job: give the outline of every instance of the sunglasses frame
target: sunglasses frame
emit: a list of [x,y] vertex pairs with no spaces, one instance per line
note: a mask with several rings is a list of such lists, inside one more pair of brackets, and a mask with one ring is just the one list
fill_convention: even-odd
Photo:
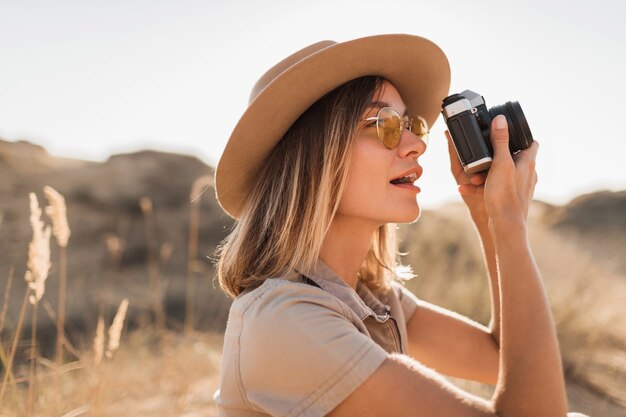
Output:
[[[421,115],[413,116],[407,120],[403,120],[398,111],[391,107],[384,107],[379,109],[376,116],[365,118],[361,121],[376,121],[377,135],[380,142],[388,149],[394,149],[399,145],[403,129],[406,128],[428,145],[428,137],[430,130],[427,122]],[[400,122],[400,129],[398,129],[398,133],[397,140],[394,145],[390,147],[385,144],[381,131],[384,128],[379,125],[380,120],[381,121],[386,119],[379,114],[384,111],[390,111],[397,117]],[[417,122],[421,123],[426,129],[426,133],[419,134],[412,131],[413,123],[414,119],[418,119]]]

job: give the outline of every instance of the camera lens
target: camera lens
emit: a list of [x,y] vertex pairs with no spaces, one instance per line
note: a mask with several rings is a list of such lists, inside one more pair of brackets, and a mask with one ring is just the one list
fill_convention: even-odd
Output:
[[509,125],[509,146],[511,153],[514,153],[529,147],[533,141],[533,137],[519,102],[516,101],[512,102],[507,102],[503,105],[495,106],[488,110],[492,119],[501,114],[505,116]]

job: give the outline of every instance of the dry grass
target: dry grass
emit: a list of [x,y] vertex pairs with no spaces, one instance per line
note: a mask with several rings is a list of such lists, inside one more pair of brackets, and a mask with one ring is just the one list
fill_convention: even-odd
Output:
[[58,366],[62,365],[63,361],[63,340],[65,324],[65,301],[67,281],[67,249],[69,238],[71,234],[67,219],[65,199],[61,194],[52,187],[46,186],[44,189],[44,193],[49,204],[46,208],[45,211],[52,221],[52,232],[60,249],[59,252],[59,281],[57,325],[56,349],[55,354],[55,361]]
[[[164,243],[157,254],[157,228],[152,201],[146,196],[139,201],[144,216],[148,253],[148,273],[150,290],[141,292],[148,293],[156,327],[146,326],[132,335],[130,339],[139,341],[123,351],[127,357],[133,354],[146,355],[145,348],[151,354],[119,366],[120,359],[113,355],[120,347],[123,325],[129,304],[128,298],[122,301],[108,331],[108,343],[105,351],[105,323],[101,313],[99,317],[91,355],[85,348],[81,353],[69,345],[64,333],[64,305],[68,239],[70,232],[67,222],[65,200],[56,190],[46,186],[45,192],[50,204],[46,211],[53,224],[53,229],[45,225],[41,217],[42,211],[34,193],[30,193],[31,215],[30,221],[33,229],[33,238],[29,246],[28,270],[25,277],[28,284],[9,353],[1,343],[0,351],[4,372],[0,395],[1,415],[104,415],[130,412],[141,415],[143,409],[151,415],[179,415],[196,401],[189,389],[195,389],[192,370],[203,370],[198,364],[214,357],[217,353],[194,359],[193,354],[186,352],[171,362],[171,373],[163,373],[161,367],[164,358],[174,355],[175,349],[193,342],[196,352],[221,352],[221,343],[204,348],[202,343],[213,337],[193,333],[192,329],[187,329],[187,339],[183,340],[176,334],[166,330],[160,274],[160,267],[170,259],[174,248],[169,242]],[[54,363],[40,355],[36,343],[38,306],[45,293],[45,284],[50,266],[50,238],[52,232],[60,249],[60,274],[59,312],[54,312],[45,299],[44,306],[57,328],[57,348]],[[28,372],[21,364],[14,368],[14,360],[22,334],[22,327],[27,313],[28,301],[32,304],[31,335]],[[133,379],[139,387],[154,390],[156,381],[161,383],[148,401],[143,394],[137,395],[137,401],[127,399],[128,392],[135,390]],[[119,239],[114,251],[109,248],[117,267],[124,247]],[[68,348],[78,360],[68,363],[63,363],[63,347]],[[205,382],[216,376],[211,360],[208,373],[198,374]],[[4,325],[8,302],[5,296],[0,324]],[[154,366],[154,373],[145,373],[146,367],[152,360],[159,363]],[[197,187],[207,182],[204,177],[194,184],[192,194],[197,193]],[[197,218],[200,204],[196,201],[192,207]],[[126,374],[132,367],[136,373],[134,379]],[[10,398],[3,403],[5,391],[10,391]],[[12,270],[6,286],[8,292],[12,279]],[[157,336],[148,329],[156,329]],[[204,410],[201,415],[212,415]],[[86,378],[87,384],[80,383]]]
[[[65,364],[61,369],[61,379],[57,379],[56,372],[51,369],[38,373],[38,383],[41,388],[37,402],[40,406],[37,415],[43,417],[74,415],[97,416],[194,416],[216,416],[216,410],[212,400],[212,395],[219,385],[219,368],[223,336],[216,334],[196,334],[184,337],[180,332],[156,331],[147,328],[127,334],[113,358],[96,365],[92,354],[85,354],[81,360]],[[3,405],[0,417],[24,415],[25,390],[19,390],[14,401]],[[43,366],[54,366],[42,360]]]

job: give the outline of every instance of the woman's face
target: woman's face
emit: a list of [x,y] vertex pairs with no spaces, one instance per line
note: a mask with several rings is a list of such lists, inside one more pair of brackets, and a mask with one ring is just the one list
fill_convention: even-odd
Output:
[[[387,149],[378,138],[375,123],[367,127],[368,122],[361,122],[354,145],[347,183],[341,199],[337,215],[347,216],[370,220],[379,225],[387,223],[411,223],[419,218],[420,210],[416,196],[421,190],[410,183],[397,185],[390,182],[395,179],[412,174],[419,178],[423,172],[417,161],[426,149],[426,143],[404,127],[398,147]],[[382,94],[374,94],[378,101],[371,104],[361,118],[375,117],[380,107],[392,107],[402,116],[407,108],[396,88],[386,80],[382,85]]]

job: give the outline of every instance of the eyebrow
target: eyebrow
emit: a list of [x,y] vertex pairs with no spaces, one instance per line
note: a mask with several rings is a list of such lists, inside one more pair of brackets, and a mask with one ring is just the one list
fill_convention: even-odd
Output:
[[[371,106],[374,108],[393,107],[389,105],[391,104],[384,101],[374,101],[370,103],[370,107]],[[408,114],[408,110],[406,107],[405,110],[402,116],[403,117],[407,116]]]

